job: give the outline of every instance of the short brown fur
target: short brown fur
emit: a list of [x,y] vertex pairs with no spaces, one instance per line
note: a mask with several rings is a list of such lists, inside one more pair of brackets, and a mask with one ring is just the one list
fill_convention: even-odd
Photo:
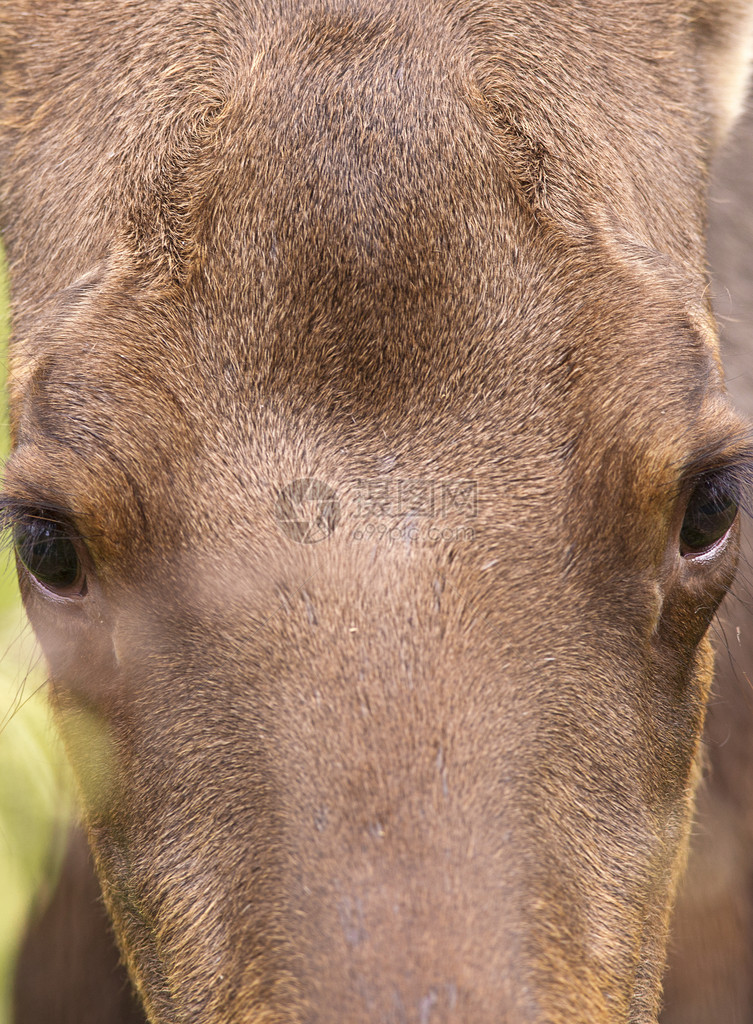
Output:
[[[87,574],[86,593],[56,601],[21,570],[26,607],[50,662],[52,699],[81,789],[87,832],[121,951],[153,1024],[418,1022],[643,1024],[657,1020],[668,919],[685,854],[711,670],[707,625],[734,576],[736,542],[711,561],[682,559],[678,537],[694,480],[720,467],[749,468],[748,434],[726,401],[706,287],[704,233],[708,161],[730,117],[727,67],[750,14],[747,3],[537,3],[304,0],[297,2],[9,3],[1,17],[0,208],[14,298],[11,409],[15,448],[7,470],[5,504],[16,523],[39,508],[74,530]],[[274,513],[292,480],[319,479],[337,496],[321,544],[298,544]],[[470,485],[472,504],[450,497]]]

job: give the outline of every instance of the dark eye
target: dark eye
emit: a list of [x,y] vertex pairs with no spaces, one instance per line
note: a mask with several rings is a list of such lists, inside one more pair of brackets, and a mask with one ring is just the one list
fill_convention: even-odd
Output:
[[688,503],[680,534],[680,553],[688,559],[709,551],[727,534],[737,517],[739,497],[735,485],[720,475],[705,477],[697,483]]
[[13,527],[13,539],[18,559],[43,587],[61,596],[78,596],[84,593],[85,580],[76,544],[71,537],[69,529],[62,524],[40,516],[28,515],[16,522]]

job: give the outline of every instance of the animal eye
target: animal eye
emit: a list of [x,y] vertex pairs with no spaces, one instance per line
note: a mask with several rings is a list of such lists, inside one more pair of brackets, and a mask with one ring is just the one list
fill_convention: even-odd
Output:
[[26,515],[13,525],[13,539],[18,559],[43,587],[57,595],[70,597],[82,595],[85,591],[85,579],[76,544],[70,535],[69,529],[62,524],[42,516]]
[[706,477],[698,482],[689,500],[680,534],[680,553],[686,558],[692,558],[710,551],[720,541],[726,536],[736,519],[738,512],[739,497],[736,488],[732,482],[719,475]]

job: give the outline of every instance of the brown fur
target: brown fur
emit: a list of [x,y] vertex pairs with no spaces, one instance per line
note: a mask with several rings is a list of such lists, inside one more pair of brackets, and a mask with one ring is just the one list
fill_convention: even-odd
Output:
[[[13,295],[12,414],[15,448],[6,473],[6,506],[18,520],[24,509],[52,509],[86,544],[87,595],[54,601],[21,572],[26,605],[50,662],[53,701],[81,788],[89,839],[120,947],[153,1024],[416,1022],[655,1022],[669,915],[685,852],[711,668],[707,625],[733,578],[736,544],[708,563],[681,559],[677,541],[694,478],[727,463],[749,467],[749,446],[725,396],[706,291],[704,231],[708,160],[729,112],[717,75],[749,6],[717,3],[511,3],[313,0],[309,2],[11,3],[3,6],[0,203]],[[281,491],[301,477],[321,480],[338,495],[328,539],[300,545],[274,518]],[[475,505],[441,502],[456,481],[473,481]]]

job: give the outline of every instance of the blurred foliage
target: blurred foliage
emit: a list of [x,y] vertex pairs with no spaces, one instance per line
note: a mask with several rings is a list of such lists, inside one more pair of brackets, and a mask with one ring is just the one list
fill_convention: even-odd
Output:
[[[27,918],[35,902],[43,900],[52,887],[71,810],[71,786],[44,695],[44,668],[22,609],[17,585],[14,561],[7,537],[3,537],[0,559],[0,1024],[11,1024],[10,1003],[14,960]],[[4,384],[7,373],[8,299],[6,277],[0,253],[0,383]],[[4,464],[8,451],[8,419],[4,387],[0,408],[0,456]]]

